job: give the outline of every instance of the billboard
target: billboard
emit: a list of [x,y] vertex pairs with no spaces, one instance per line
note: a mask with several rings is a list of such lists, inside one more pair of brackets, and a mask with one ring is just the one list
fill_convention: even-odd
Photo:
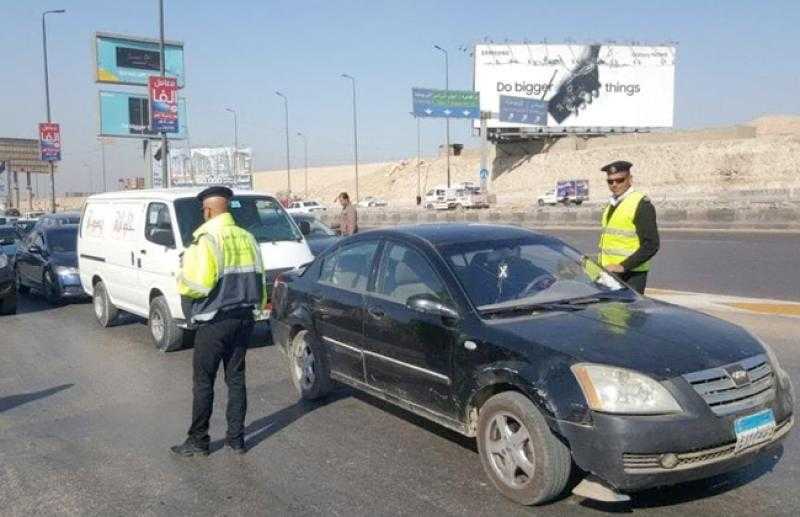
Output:
[[[148,77],[160,74],[160,49],[158,40],[102,33],[95,33],[96,82],[131,85],[148,86]],[[184,84],[184,60],[183,43],[177,42],[165,42],[165,72],[168,77],[176,78],[178,87],[182,88]]]
[[[252,173],[252,152],[250,148],[240,148],[237,153],[238,161],[236,172],[236,178],[234,180],[234,147],[203,147],[187,149],[170,146],[168,158],[171,183],[173,187],[189,186],[222,185],[243,190],[252,190],[253,186]],[[162,176],[161,162],[153,159],[152,164],[152,186],[159,189],[162,185]]]
[[60,128],[58,123],[39,123],[39,139],[40,157],[42,161],[52,162],[61,160],[61,149]]
[[[99,91],[99,137],[160,138],[159,133],[150,128],[150,112],[148,95],[117,91]],[[186,103],[184,98],[178,98],[178,131],[174,133],[166,133],[169,139],[185,139],[188,133],[187,128]]]
[[153,132],[177,133],[179,131],[178,122],[177,85],[175,78],[152,76],[149,79],[150,127]]
[[7,171],[13,171],[21,173],[49,173],[50,169],[50,163],[41,160],[40,140],[36,139],[0,138],[0,162],[4,163]]
[[[640,46],[593,44],[585,45],[512,44],[480,44],[475,47],[474,59],[475,90],[479,92],[481,111],[500,112],[500,96],[508,96],[540,100],[547,102],[547,120],[545,126],[549,128],[606,128],[617,127],[646,128],[669,127],[673,126],[674,78],[676,48],[668,46]],[[489,128],[506,128],[525,126],[517,122],[503,122],[495,118],[486,121]]]

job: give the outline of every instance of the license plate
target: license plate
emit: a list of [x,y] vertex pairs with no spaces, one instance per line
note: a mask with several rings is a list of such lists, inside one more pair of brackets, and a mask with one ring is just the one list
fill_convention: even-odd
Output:
[[737,419],[734,423],[734,429],[736,436],[736,440],[735,453],[753,446],[770,440],[776,427],[773,411],[770,408],[757,413]]

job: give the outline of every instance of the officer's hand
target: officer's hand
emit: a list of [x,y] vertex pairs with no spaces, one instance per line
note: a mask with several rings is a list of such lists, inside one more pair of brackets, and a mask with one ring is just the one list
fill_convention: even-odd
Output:
[[606,267],[607,271],[611,272],[612,273],[624,273],[625,271],[624,267],[622,265],[618,264],[611,264]]

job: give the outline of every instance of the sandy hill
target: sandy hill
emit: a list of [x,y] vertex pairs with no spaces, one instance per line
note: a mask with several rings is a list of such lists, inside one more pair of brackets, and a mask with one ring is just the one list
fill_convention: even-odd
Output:
[[[615,160],[624,159],[634,163],[634,177],[638,188],[657,200],[671,200],[721,198],[736,192],[761,190],[768,194],[775,190],[800,187],[800,116],[775,115],[762,117],[740,126],[695,130],[609,136],[586,139],[569,137],[546,143],[506,144],[495,147],[492,152],[493,176],[490,189],[501,203],[525,207],[535,202],[536,197],[560,180],[574,178],[589,178],[592,200],[606,199],[607,189],[598,167]],[[413,205],[417,189],[417,160],[413,159],[390,163],[364,164],[359,165],[359,191],[362,198],[369,195],[384,197],[394,206]],[[353,166],[309,168],[308,196],[328,204],[339,191],[354,191]],[[467,150],[460,156],[451,158],[451,181],[477,181],[479,166],[478,150]],[[422,192],[445,181],[445,157],[426,158],[419,165]],[[256,188],[273,192],[284,191],[286,187],[285,171],[256,172]],[[304,192],[303,170],[292,171],[293,192],[300,194]]]

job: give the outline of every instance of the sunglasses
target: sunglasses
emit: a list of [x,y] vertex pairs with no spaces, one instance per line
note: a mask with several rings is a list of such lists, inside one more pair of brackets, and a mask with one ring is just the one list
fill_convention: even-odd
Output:
[[622,177],[624,178],[611,179],[607,179],[608,186],[609,185],[621,184],[628,180],[628,177]]

